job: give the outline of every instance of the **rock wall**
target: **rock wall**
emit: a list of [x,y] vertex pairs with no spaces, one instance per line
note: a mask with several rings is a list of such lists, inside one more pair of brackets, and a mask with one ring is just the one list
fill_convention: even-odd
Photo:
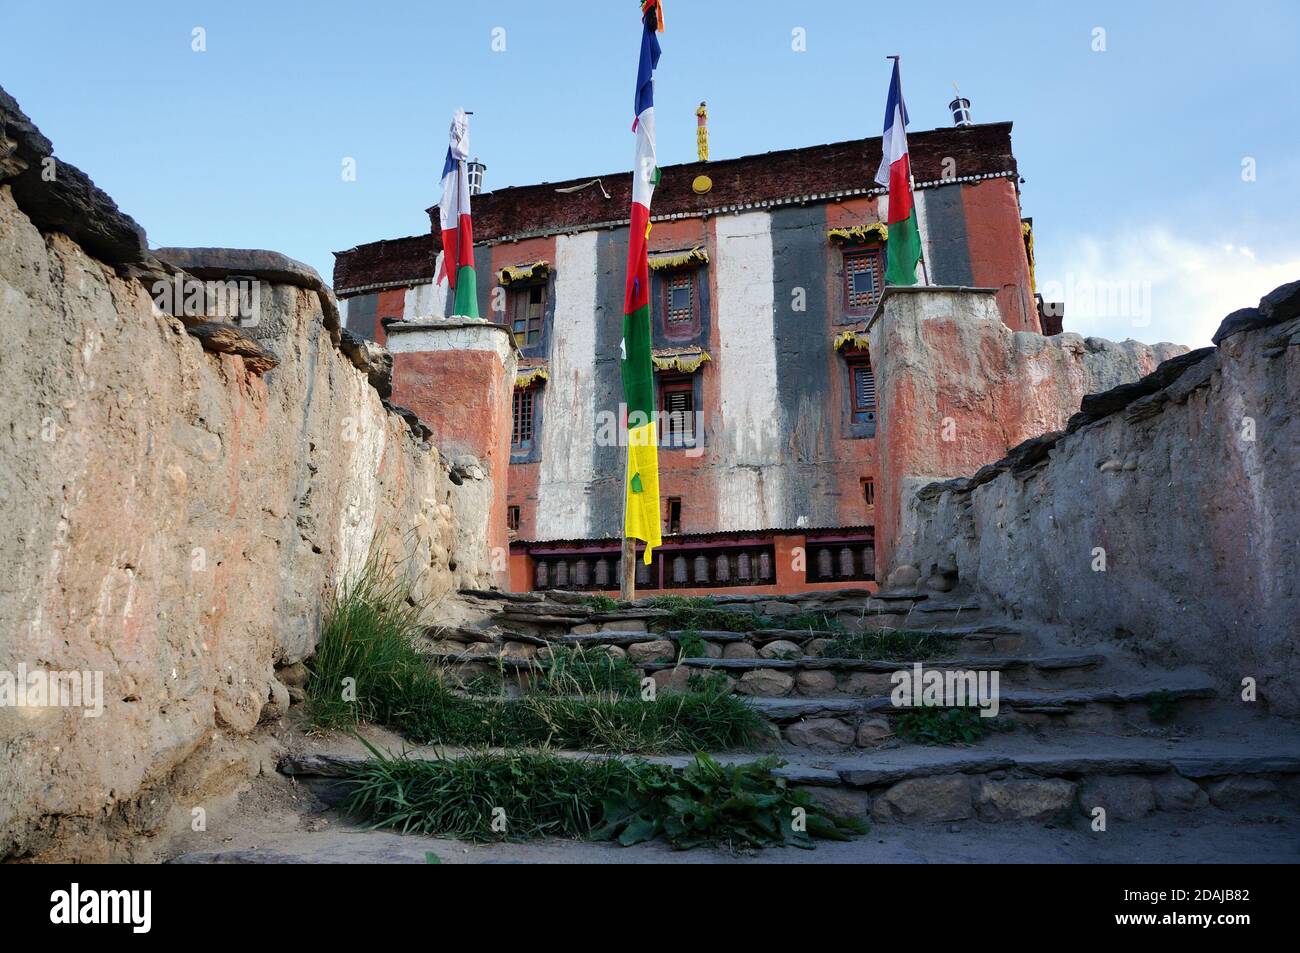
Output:
[[1256,307],[1231,314],[1215,337],[1217,345],[1168,360],[1145,379],[1085,398],[1063,433],[1049,433],[1015,448],[1010,456],[968,478],[927,486],[911,499],[898,559],[926,571],[938,567],[957,571],[960,580],[1026,619],[1066,623],[1085,638],[1118,640],[1160,664],[1192,663],[1218,674],[1227,690],[1240,693],[1242,678],[1255,678],[1261,700],[1281,714],[1300,716],[1300,510],[1295,501],[1300,468],[1300,281],[1275,290]]
[[1047,337],[1030,331],[1012,331],[1002,320],[995,289],[917,287],[889,289],[869,330],[871,356],[877,382],[879,487],[876,506],[877,576],[884,580],[899,562],[894,550],[904,532],[905,505],[917,488],[935,480],[965,474],[1003,457],[1008,449],[1035,435],[1062,428],[1084,395],[1138,379],[1166,359],[1187,350],[1174,344],[1147,345],[1130,340],[1119,343],[1068,333]]
[[[127,857],[140,836],[189,819],[191,808],[259,770],[243,739],[288,707],[298,665],[316,645],[324,597],[374,549],[397,556],[420,597],[442,605],[456,588],[489,582],[471,559],[452,569],[459,525],[449,502],[450,472],[414,416],[386,403],[371,381],[374,369],[343,351],[332,296],[310,269],[269,253],[227,252],[228,265],[260,282],[259,321],[246,330],[160,312],[146,287],[175,273],[166,253],[150,254],[137,227],[70,165],[44,192],[33,181],[34,161],[48,145],[0,90],[3,114],[0,173],[0,373],[6,391],[0,414],[0,674],[42,671],[102,673],[102,711],[94,718],[73,707],[0,707],[0,857],[36,856],[83,860]],[[119,245],[98,241],[99,259],[59,229],[71,219],[83,235],[115,235]]]

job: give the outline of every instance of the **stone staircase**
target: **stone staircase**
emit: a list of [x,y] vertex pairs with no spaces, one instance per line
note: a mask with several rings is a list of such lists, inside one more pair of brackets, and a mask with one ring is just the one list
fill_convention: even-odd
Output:
[[[654,681],[656,693],[698,690],[697,676],[744,697],[769,726],[752,751],[713,753],[726,762],[777,752],[787,763],[781,773],[836,810],[881,821],[1058,821],[1104,808],[1109,819],[1134,820],[1156,811],[1218,810],[1295,814],[1300,807],[1300,729],[1221,692],[1202,672],[1153,668],[1111,646],[1072,645],[1069,633],[1015,623],[988,613],[976,601],[956,595],[915,591],[882,594],[848,589],[777,598],[718,596],[712,603],[734,627],[682,628],[673,608],[638,603],[596,606],[580,595],[564,592],[510,594],[466,590],[480,617],[472,624],[430,630],[426,650],[455,681],[496,681],[505,700],[529,693],[552,653],[567,649],[625,659]],[[892,702],[893,672],[913,667],[908,654],[922,655],[925,671],[998,674],[996,728],[974,744],[921,744],[899,736],[910,709]],[[300,778],[330,778],[351,761],[326,754],[286,761],[281,770]],[[845,653],[855,645],[889,645],[890,658]],[[455,751],[416,748],[412,757],[455,757]],[[683,765],[690,754],[646,756],[647,760]]]

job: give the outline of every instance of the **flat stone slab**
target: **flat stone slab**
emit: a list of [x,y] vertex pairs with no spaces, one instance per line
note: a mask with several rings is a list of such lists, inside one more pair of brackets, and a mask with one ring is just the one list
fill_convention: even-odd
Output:
[[[844,671],[863,671],[887,673],[911,669],[915,662],[851,658],[830,658],[806,656],[796,659],[773,659],[684,658],[678,663],[648,663],[640,667],[653,671],[680,664],[698,668],[744,670],[767,668],[784,669]],[[987,671],[1022,668],[1036,668],[1055,671],[1095,667],[1105,663],[1105,656],[1097,654],[1038,658],[1030,656],[982,657],[922,660],[924,669]]]

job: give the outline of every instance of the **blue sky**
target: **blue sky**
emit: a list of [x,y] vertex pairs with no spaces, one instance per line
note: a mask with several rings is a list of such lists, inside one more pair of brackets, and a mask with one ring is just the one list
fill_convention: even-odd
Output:
[[[889,5],[850,0],[669,0],[656,98],[661,163],[694,159],[694,106],[707,99],[714,159],[880,133],[891,53],[901,53],[912,129],[947,125],[953,80],[972,101],[976,121],[1013,120],[1013,145],[1023,173],[1023,211],[1036,220],[1040,280],[1068,288],[1114,279],[1142,283],[1149,307],[1121,314],[1067,304],[1066,328],[1113,337],[1204,344],[1223,313],[1300,274],[1297,183],[1300,179],[1300,3],[1062,3]],[[488,165],[488,188],[628,169],[634,144],[629,129],[638,32],[635,0],[426,2],[137,2],[126,4],[0,0],[0,82],[55,143],[56,154],[86,171],[147,229],[153,245],[221,245],[275,249],[307,262],[330,279],[334,252],[359,243],[427,231],[452,108],[472,109],[472,148]],[[191,50],[193,28],[206,30],[206,52]],[[344,157],[356,159],[356,182],[340,176]],[[1242,162],[1253,158],[1256,179],[1243,182]],[[804,30],[806,51],[791,48],[794,29]],[[492,50],[496,28],[504,29],[505,51]]]

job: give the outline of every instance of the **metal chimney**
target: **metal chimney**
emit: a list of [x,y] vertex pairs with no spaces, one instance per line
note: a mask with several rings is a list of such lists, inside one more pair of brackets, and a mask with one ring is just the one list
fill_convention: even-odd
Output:
[[961,96],[954,82],[954,90],[957,98],[950,102],[949,106],[955,127],[964,127],[974,125],[970,109],[970,100]]
[[472,161],[467,163],[467,170],[471,196],[479,195],[482,191],[482,186],[483,178],[486,167],[477,157]]

